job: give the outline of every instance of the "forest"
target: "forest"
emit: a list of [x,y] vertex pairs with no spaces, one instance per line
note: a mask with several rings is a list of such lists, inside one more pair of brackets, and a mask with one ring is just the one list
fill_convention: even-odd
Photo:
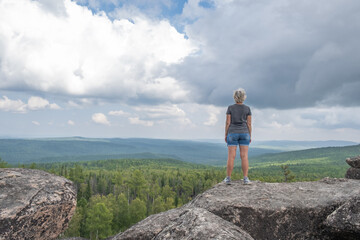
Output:
[[63,237],[79,236],[92,239],[102,239],[125,230],[132,225],[150,215],[180,206],[188,202],[198,194],[208,189],[223,179],[223,171],[214,167],[192,164],[173,159],[120,159],[116,160],[110,160],[73,163],[45,164],[34,164],[29,167],[41,169],[66,177],[76,184],[78,191],[78,203],[75,215]]

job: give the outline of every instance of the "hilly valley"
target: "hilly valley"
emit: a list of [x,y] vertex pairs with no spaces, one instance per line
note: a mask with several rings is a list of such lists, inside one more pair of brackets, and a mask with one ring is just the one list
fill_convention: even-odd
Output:
[[[172,158],[192,163],[219,166],[225,166],[227,157],[227,149],[226,144],[218,140],[205,142],[206,140],[201,141],[181,140],[156,139],[134,138],[122,139],[124,138],[92,138],[70,137],[68,138],[52,138],[30,139],[0,139],[0,157],[10,164],[19,164],[86,161],[110,159],[164,159]],[[280,156],[280,160],[289,156],[302,156],[303,152],[296,152],[283,155],[266,155],[273,154],[294,150],[327,146],[344,146],[353,145],[357,144],[353,142],[337,141],[311,141],[307,142],[291,141],[254,141],[249,148],[249,157],[256,162],[267,162],[263,159],[271,159],[271,161]],[[306,158],[312,157],[316,150],[307,153]]]
[[[11,164],[22,164],[52,162],[85,161],[92,160],[113,159],[134,158],[132,159],[147,158],[155,159],[164,158],[173,158],[188,162],[209,165],[223,165],[227,157],[227,148],[225,143],[213,143],[185,140],[150,139],[134,138],[125,139],[117,138],[89,138],[73,137],[71,138],[59,138],[27,139],[0,139],[0,157],[5,161]],[[249,156],[255,156],[267,153],[276,153],[281,151],[269,148],[250,148]]]

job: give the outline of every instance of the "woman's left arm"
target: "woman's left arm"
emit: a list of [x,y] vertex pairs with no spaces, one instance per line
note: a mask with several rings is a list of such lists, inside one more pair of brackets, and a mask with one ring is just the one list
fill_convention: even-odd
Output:
[[248,115],[247,118],[247,126],[249,131],[250,137],[250,143],[251,141],[252,130],[251,119],[251,115]]

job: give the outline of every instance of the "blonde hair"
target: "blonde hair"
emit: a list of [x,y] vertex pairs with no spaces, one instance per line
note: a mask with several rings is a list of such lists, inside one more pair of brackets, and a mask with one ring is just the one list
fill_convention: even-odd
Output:
[[244,89],[240,88],[236,90],[235,89],[233,96],[234,99],[236,103],[240,103],[244,102],[247,96],[246,97],[246,93]]

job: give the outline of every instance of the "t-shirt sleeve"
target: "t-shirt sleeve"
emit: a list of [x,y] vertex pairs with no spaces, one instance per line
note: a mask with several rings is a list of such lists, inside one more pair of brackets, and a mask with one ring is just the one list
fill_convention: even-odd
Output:
[[249,114],[251,116],[252,115],[250,107],[249,108],[248,116]]
[[230,105],[227,110],[226,114],[231,114],[230,107]]

